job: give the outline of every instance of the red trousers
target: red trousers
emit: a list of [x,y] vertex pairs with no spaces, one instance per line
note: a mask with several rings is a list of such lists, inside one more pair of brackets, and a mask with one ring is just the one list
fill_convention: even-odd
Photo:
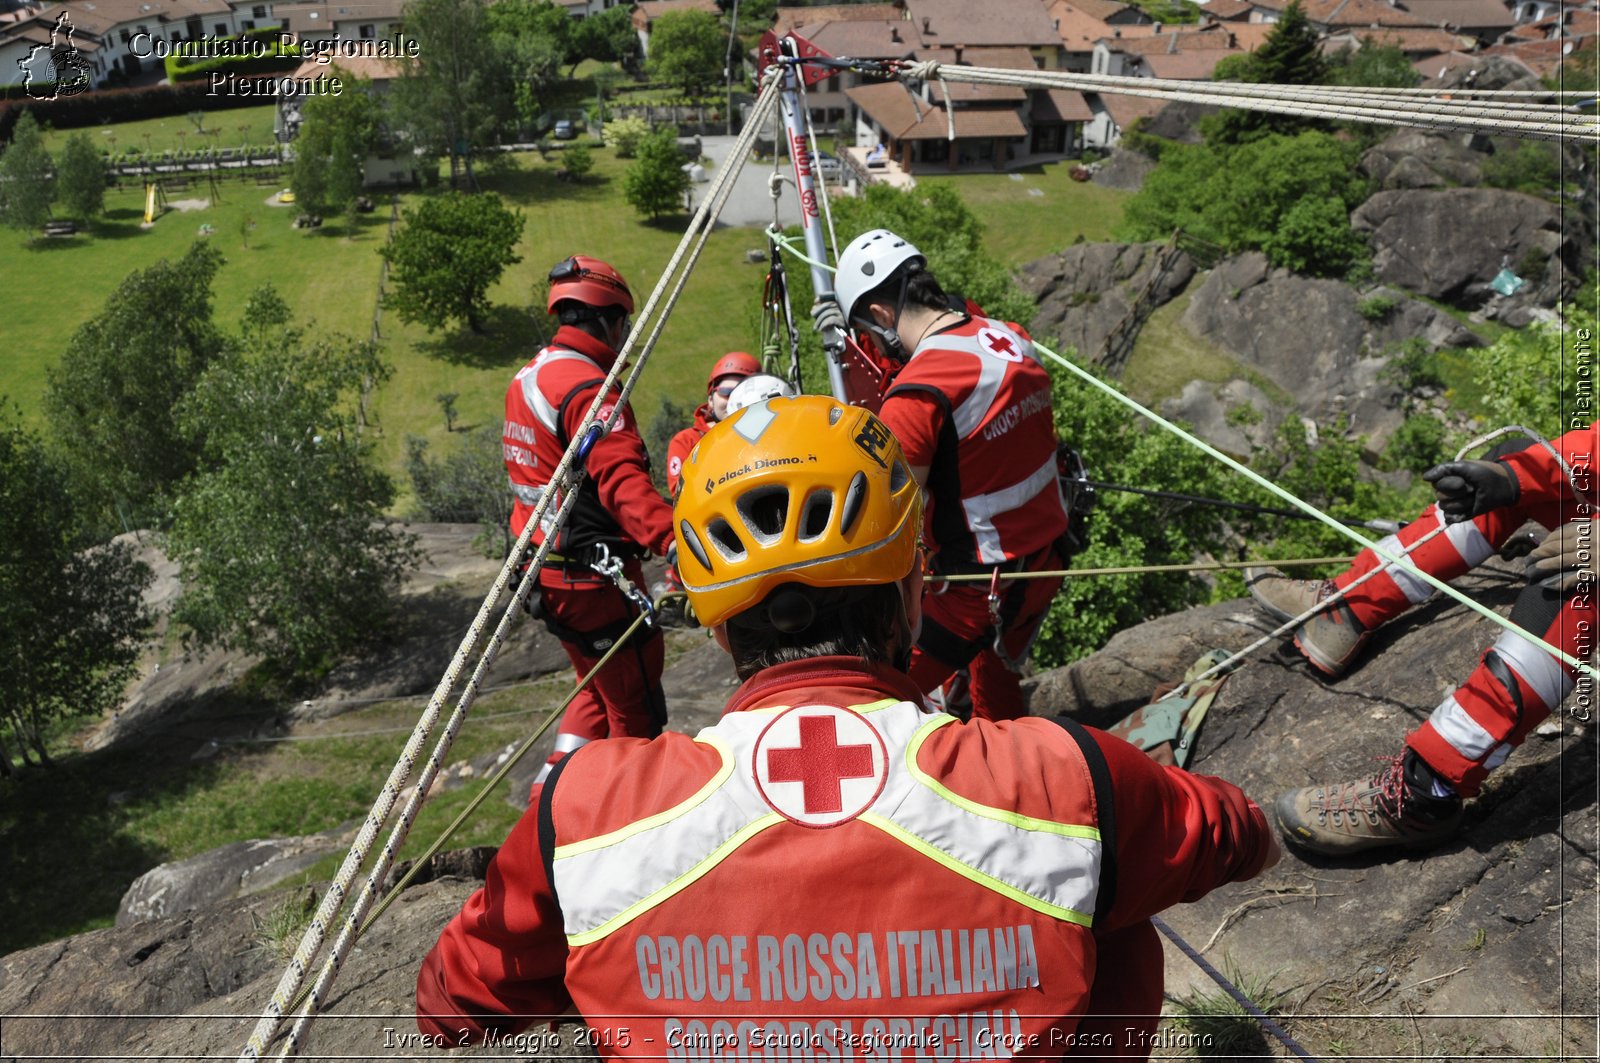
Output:
[[[911,680],[925,693],[935,690],[961,668],[968,668],[974,717],[992,720],[1012,719],[1027,715],[1018,675],[994,649],[996,622],[988,599],[990,586],[984,582],[945,583],[934,578],[927,583],[922,600],[922,627],[909,670]],[[1057,578],[1002,580],[998,586],[1000,643],[1007,657],[1019,664],[1024,661],[1062,579]],[[1027,560],[1026,571],[1042,571],[1062,567],[1053,548]]]
[[[1409,735],[1406,743],[1462,796],[1476,795],[1484,779],[1572,691],[1574,671],[1541,645],[1511,631],[1503,631],[1461,687],[1443,699],[1423,725]],[[1470,521],[1454,524],[1409,554],[1418,567],[1442,580],[1451,580],[1483,562],[1529,519],[1550,528],[1581,514],[1572,501],[1505,506]],[[1532,586],[1518,600],[1510,618],[1549,644],[1583,660],[1593,651],[1596,628],[1596,587],[1579,585],[1577,593],[1562,597]],[[1433,587],[1392,566],[1354,589],[1345,599],[1361,623],[1370,630],[1433,595]],[[1437,510],[1431,505],[1415,522],[1379,543],[1393,553],[1412,545],[1439,526]],[[1372,550],[1363,550],[1349,570],[1333,581],[1342,588],[1383,563]]]
[[[577,747],[571,739],[591,740],[608,737],[655,737],[666,723],[666,707],[660,688],[664,661],[663,639],[658,628],[636,630],[626,643],[569,705],[560,727],[554,760]],[[559,637],[580,681],[594,668],[609,646],[639,614],[639,607],[619,591],[613,583],[581,568],[570,571],[551,565],[540,571],[540,586],[547,627]],[[624,570],[628,579],[643,587],[639,561],[629,561]]]

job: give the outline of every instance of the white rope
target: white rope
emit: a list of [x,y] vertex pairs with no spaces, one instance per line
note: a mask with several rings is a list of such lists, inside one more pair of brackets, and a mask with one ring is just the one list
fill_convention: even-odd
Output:
[[[1380,91],[1353,92],[1339,87],[1273,85],[1230,82],[1204,82],[1073,73],[1062,71],[1020,70],[946,65],[933,60],[906,64],[898,75],[904,80],[944,80],[1026,87],[1052,87],[1236,107],[1301,117],[1339,119],[1547,139],[1570,137],[1600,139],[1600,125],[1595,115],[1579,113],[1553,106],[1542,107],[1522,102],[1500,104],[1489,92],[1474,93],[1474,98],[1390,96]],[[947,104],[947,120],[954,122]]]
[[[642,310],[549,482],[480,610],[406,745],[266,1007],[239,1059],[258,1059],[275,1035],[357,873],[366,862],[367,850],[389,815],[467,660],[476,649],[491,612],[500,599],[554,497],[563,499],[553,522],[558,529],[572,511],[582,474],[578,455],[585,457],[596,429],[608,430],[615,424],[711,230],[714,218],[731,193],[735,177],[750,156],[750,146],[777,99],[777,79],[769,76],[752,110],[750,119]],[[538,547],[520,586],[506,609],[419,780],[417,786],[369,878],[284,1048],[283,1056],[292,1055],[353,940],[353,935],[403,839],[522,601],[530,592],[555,539],[552,533]],[[664,307],[604,423],[598,415],[658,305]]]

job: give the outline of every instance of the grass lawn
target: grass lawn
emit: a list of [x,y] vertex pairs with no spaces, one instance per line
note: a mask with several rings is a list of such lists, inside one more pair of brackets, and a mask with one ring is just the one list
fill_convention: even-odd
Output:
[[[37,420],[48,368],[59,359],[77,325],[97,312],[112,289],[130,273],[162,259],[179,258],[199,236],[200,226],[210,224],[226,259],[213,289],[218,321],[233,327],[249,293],[262,284],[273,283],[301,318],[315,318],[322,326],[365,336],[370,324],[386,216],[383,210],[363,218],[353,238],[340,224],[307,231],[291,229],[294,208],[266,204],[278,189],[235,180],[220,182],[221,202],[201,210],[167,210],[150,229],[141,228],[145,195],[139,185],[108,191],[106,215],[91,234],[62,239],[26,239],[15,230],[0,230],[0,274],[27,282],[8,286],[6,367],[0,389],[22,408],[24,415]],[[170,192],[171,200],[204,199],[210,194],[204,184],[191,183],[189,190]],[[254,220],[246,248],[241,224]]]
[[1032,167],[1010,174],[962,174],[918,177],[919,183],[947,183],[956,188],[985,224],[985,246],[989,253],[1004,262],[1017,266],[1078,242],[1102,242],[1112,240],[1111,229],[1121,218],[1123,206],[1130,193],[1102,187],[1091,182],[1075,182],[1069,177],[1070,164],[1057,164],[1046,167]]
[[53,153],[59,152],[70,136],[81,131],[87,132],[98,149],[112,154],[125,154],[131,149],[137,152],[196,151],[205,148],[237,148],[248,145],[258,148],[275,144],[273,128],[275,106],[269,105],[204,113],[203,133],[186,114],[80,129],[46,130],[45,147]]
[[[158,862],[179,860],[243,838],[281,837],[319,832],[362,819],[378,794],[420,711],[416,701],[396,701],[341,715],[297,732],[307,740],[229,745],[211,761],[163,760],[146,752],[76,754],[56,768],[0,781],[0,857],[9,871],[0,880],[0,900],[9,915],[0,929],[0,953],[111,924],[121,897],[133,879]],[[452,747],[449,764],[470,760],[524,738],[571,686],[570,674],[562,673],[526,687],[482,696]],[[399,858],[416,857],[450,824],[481,787],[481,777],[427,801]],[[448,848],[501,843],[517,818],[502,783],[452,839]],[[343,849],[294,881],[325,881],[338,869]],[[74,903],[61,905],[59,889],[40,888],[42,883],[70,883]],[[343,733],[384,731],[341,738]]]

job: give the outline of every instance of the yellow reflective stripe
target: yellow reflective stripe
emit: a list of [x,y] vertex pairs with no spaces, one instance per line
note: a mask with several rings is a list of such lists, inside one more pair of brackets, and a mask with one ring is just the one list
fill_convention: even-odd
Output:
[[863,813],[858,820],[877,828],[957,874],[1029,908],[1051,917],[1088,927],[1092,925],[1092,916],[1067,907],[1055,905],[1033,896],[956,859],[884,817],[873,813]]
[[879,701],[848,707],[851,711],[863,714],[875,712],[896,706],[903,703],[901,699],[890,698]]
[[569,946],[576,947],[592,943],[619,929],[652,908],[660,905],[701,878],[744,843],[760,832],[778,823],[784,822],[784,817],[776,813],[771,813],[748,824],[692,868],[657,891],[642,898],[596,928],[576,934],[567,935]]
[[610,833],[556,847],[554,853],[555,860],[576,856],[615,844],[681,816],[704,802],[725,783],[732,774],[736,761],[733,750],[719,736],[702,733],[693,740],[713,746],[722,757],[722,764],[717,773],[694,795],[677,805],[661,812],[629,824]]
[[947,716],[932,720],[916,734],[908,745],[905,756],[907,767],[913,778],[945,800],[975,815],[1007,824],[1025,830],[1100,841],[1101,834],[1097,827],[1065,824],[1036,818],[974,802],[951,791],[921,769],[917,763],[918,753],[923,742],[938,728],[959,722],[955,717]]

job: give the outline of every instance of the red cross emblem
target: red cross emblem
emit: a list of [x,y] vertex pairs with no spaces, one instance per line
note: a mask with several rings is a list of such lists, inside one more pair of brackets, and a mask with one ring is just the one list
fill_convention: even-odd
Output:
[[1021,361],[1022,355],[1008,335],[987,328],[980,330],[978,336],[979,342],[986,349],[1007,361],[1016,362]]
[[757,787],[769,805],[792,821],[809,826],[831,826],[853,819],[871,805],[887,780],[887,753],[882,739],[863,716],[850,710],[826,706],[809,706],[785,711],[771,722],[757,740],[754,762]]

